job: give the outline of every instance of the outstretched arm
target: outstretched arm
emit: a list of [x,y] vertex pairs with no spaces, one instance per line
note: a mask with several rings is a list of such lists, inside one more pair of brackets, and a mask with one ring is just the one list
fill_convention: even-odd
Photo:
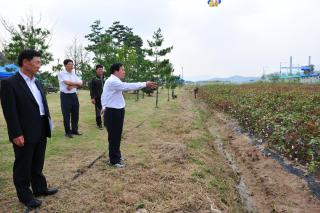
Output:
[[156,83],[151,81],[144,82],[130,83],[122,82],[118,81],[120,82],[112,82],[110,85],[111,88],[115,90],[125,91],[134,90],[138,90],[146,87],[149,88],[153,89],[157,87],[157,85]]

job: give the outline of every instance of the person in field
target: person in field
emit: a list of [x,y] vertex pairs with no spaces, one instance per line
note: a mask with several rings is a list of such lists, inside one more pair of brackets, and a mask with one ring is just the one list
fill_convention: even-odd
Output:
[[[69,138],[73,138],[73,135],[81,135],[78,130],[79,114],[79,107],[80,107],[78,98],[77,93],[77,89],[82,86],[83,81],[79,79],[73,70],[73,61],[70,59],[65,59],[63,63],[65,67],[65,70],[62,70],[58,75],[59,85],[60,91],[61,109],[62,113],[65,132],[65,136]],[[70,126],[70,117],[71,119],[71,129]]]
[[120,148],[121,138],[123,127],[125,111],[125,101],[122,92],[132,90],[138,90],[146,87],[153,89],[157,87],[156,83],[151,81],[134,83],[127,83],[122,81],[125,77],[125,69],[123,64],[119,63],[115,63],[110,67],[110,71],[111,75],[106,81],[104,85],[102,95],[101,97],[102,111],[104,118],[104,125],[106,128],[108,133],[109,153],[109,164],[114,167],[121,168],[126,167],[123,163]]
[[18,63],[20,70],[16,74],[9,78],[2,80],[0,97],[3,112],[7,125],[9,139],[13,146],[15,158],[13,169],[13,181],[15,186],[18,199],[29,208],[36,208],[40,206],[42,202],[34,197],[52,195],[59,191],[55,188],[48,188],[46,179],[43,173],[45,154],[47,141],[47,137],[51,137],[50,113],[43,86],[35,77],[41,66],[41,54],[34,50],[22,50],[18,57]]
[[101,103],[101,97],[103,89],[104,81],[104,73],[103,66],[99,64],[97,65],[96,66],[96,76],[91,80],[90,85],[90,91],[91,101],[95,106],[95,114],[96,124],[99,129],[103,129],[102,127],[101,112],[102,108]]

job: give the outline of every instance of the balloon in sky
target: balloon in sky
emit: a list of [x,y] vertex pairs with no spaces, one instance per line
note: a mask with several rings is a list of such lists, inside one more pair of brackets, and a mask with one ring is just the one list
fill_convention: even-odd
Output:
[[218,6],[221,2],[223,0],[208,0],[208,3],[210,7],[218,7]]

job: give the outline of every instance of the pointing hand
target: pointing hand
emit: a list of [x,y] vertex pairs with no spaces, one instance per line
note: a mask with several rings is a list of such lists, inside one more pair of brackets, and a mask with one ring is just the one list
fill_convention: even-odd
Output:
[[147,81],[146,83],[146,87],[152,89],[154,89],[158,87],[157,83],[152,81]]

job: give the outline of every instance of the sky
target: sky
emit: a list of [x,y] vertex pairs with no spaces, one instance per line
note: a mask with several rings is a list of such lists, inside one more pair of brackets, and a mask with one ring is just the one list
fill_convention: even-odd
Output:
[[[173,46],[172,52],[167,56],[174,65],[175,74],[182,75],[185,80],[205,80],[215,77],[227,77],[236,75],[247,76],[258,76],[279,71],[280,63],[288,67],[290,56],[293,56],[293,65],[308,65],[308,57],[312,56],[311,63],[320,66],[320,16],[318,15],[320,7],[320,0],[312,0],[223,0],[219,7],[209,7],[206,0],[92,0],[88,1],[80,0],[10,0],[1,4],[0,16],[10,23],[15,25],[22,22],[26,15],[31,14],[36,18],[42,17],[39,26],[51,29],[50,51],[54,54],[55,64],[57,59],[64,60],[66,48],[71,45],[75,37],[85,46],[89,42],[83,37],[90,32],[90,25],[96,20],[100,20],[102,25],[106,30],[115,21],[132,28],[134,33],[140,36],[146,45],[156,30],[161,28],[165,41],[164,47]],[[8,34],[2,26],[0,26],[0,41],[9,39]]]

